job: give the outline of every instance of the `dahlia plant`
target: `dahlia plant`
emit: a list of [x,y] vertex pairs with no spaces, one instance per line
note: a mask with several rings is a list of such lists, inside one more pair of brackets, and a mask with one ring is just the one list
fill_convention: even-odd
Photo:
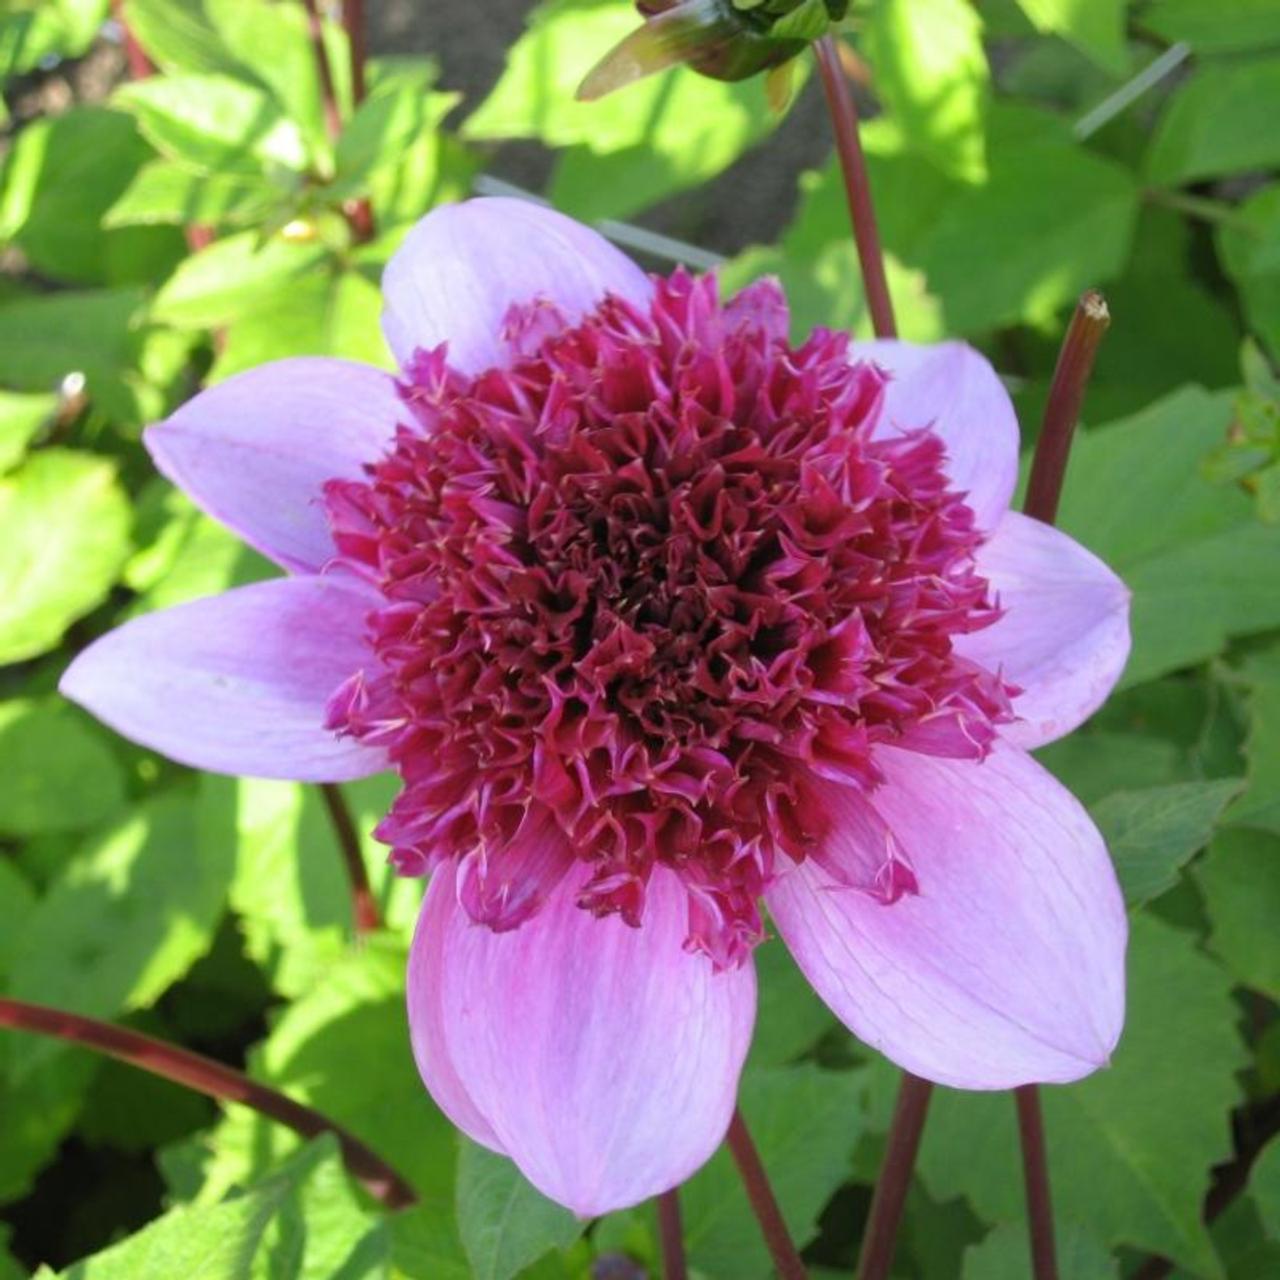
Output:
[[384,327],[399,373],[328,358],[280,360],[208,388],[145,436],[157,467],[204,509],[278,563],[287,575],[134,620],[90,646],[66,671],[62,691],[128,737],[199,769],[329,782],[395,769],[404,785],[378,832],[403,875],[430,877],[409,964],[409,1022],[420,1073],[437,1104],[472,1139],[510,1156],[539,1189],[585,1216],[632,1204],[676,1185],[708,1158],[728,1128],[756,1007],[753,949],[775,928],[822,999],[858,1037],[920,1077],[974,1090],[1080,1078],[1107,1061],[1123,1024],[1125,913],[1105,846],[1083,807],[1026,753],[1078,726],[1115,685],[1128,651],[1128,592],[1103,563],[1062,533],[1008,509],[1017,478],[1019,432],[1009,399],[985,358],[961,344],[858,343],[824,329],[793,345],[780,287],[766,280],[724,302],[712,277],[650,277],[591,230],[532,204],[490,198],[435,209],[414,228],[384,274]]

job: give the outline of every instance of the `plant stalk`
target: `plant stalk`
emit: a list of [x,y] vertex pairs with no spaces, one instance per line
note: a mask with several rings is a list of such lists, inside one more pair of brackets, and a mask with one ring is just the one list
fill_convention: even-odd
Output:
[[348,38],[351,61],[351,78],[353,102],[357,107],[362,103],[366,95],[365,67],[367,55],[364,15],[364,0],[342,0],[342,22]]
[[888,1146],[873,1196],[857,1272],[858,1280],[886,1280],[892,1266],[898,1231],[933,1088],[931,1082],[904,1071],[896,1105],[888,1136]]
[[1110,323],[1110,314],[1105,300],[1099,292],[1091,290],[1081,296],[1065,336],[1053,378],[1039,439],[1035,450],[1023,513],[1048,524],[1054,524],[1068,461],[1081,406],[1100,342]]
[[1024,1183],[1027,1205],[1033,1280],[1058,1280],[1051,1193],[1043,1122],[1037,1085],[1026,1085],[1014,1090],[1023,1162]]
[[856,105],[840,59],[834,38],[828,35],[815,42],[815,53],[842,171],[854,238],[863,278],[865,295],[875,334],[881,338],[895,338],[897,331],[863,150],[860,143]]
[[111,15],[120,29],[129,77],[135,80],[148,78],[154,72],[155,68],[148,55],[134,34],[125,18],[122,0],[111,0]]
[[350,887],[356,936],[361,937],[380,928],[382,923],[380,911],[368,877],[367,869],[360,846],[359,836],[344,795],[337,784],[328,783],[319,785],[342,855]]
[[[1055,371],[1035,452],[1023,513],[1050,525],[1055,522],[1080,410],[1101,340],[1110,324],[1109,310],[1101,293],[1090,290],[1081,296],[1063,341]],[[1045,1137],[1037,1085],[1027,1085],[1014,1090],[1022,1156],[1033,1277],[1037,1280],[1058,1280],[1051,1196]]]
[[317,0],[303,0],[308,20],[308,33],[313,49],[320,86],[326,129],[331,141],[336,141],[342,130],[342,122],[331,65],[324,39],[323,19],[320,13]]
[[739,1110],[735,1108],[726,1140],[743,1182],[750,1204],[760,1226],[765,1242],[781,1280],[806,1280],[806,1270],[792,1240],[757,1150]]
[[0,1026],[48,1036],[88,1048],[220,1100],[242,1104],[308,1138],[331,1132],[337,1139],[347,1168],[375,1198],[391,1209],[405,1208],[417,1201],[415,1192],[395,1170],[358,1138],[318,1112],[235,1070],[197,1053],[129,1029],[46,1006],[0,997]]
[[658,1197],[658,1216],[663,1275],[663,1280],[687,1280],[687,1268],[683,1240],[682,1217],[678,1189],[673,1188]]

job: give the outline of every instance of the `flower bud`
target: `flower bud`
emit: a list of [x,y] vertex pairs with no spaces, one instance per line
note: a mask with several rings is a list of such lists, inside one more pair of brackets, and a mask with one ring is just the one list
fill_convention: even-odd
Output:
[[636,0],[636,6],[646,22],[611,50],[586,77],[578,91],[579,100],[593,100],[644,77],[682,63],[711,78],[727,81],[742,80],[791,60],[844,16],[849,0]]

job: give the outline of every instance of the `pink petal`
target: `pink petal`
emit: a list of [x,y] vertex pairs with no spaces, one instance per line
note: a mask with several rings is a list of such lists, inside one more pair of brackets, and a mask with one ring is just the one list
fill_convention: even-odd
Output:
[[815,806],[829,827],[811,857],[836,884],[866,893],[879,902],[891,904],[905,894],[919,891],[908,853],[859,786],[839,784],[817,777],[809,781],[806,802]]
[[1080,804],[1031,758],[1015,748],[1000,746],[982,763],[941,759],[884,748],[876,756],[888,779],[874,794],[875,806],[910,855],[920,890],[887,907],[866,894],[843,888],[813,859],[787,871],[766,895],[772,918],[816,991],[855,1034],[906,1069],[931,1080],[960,1088],[997,1089],[1032,1082],[1066,1082],[1086,1075],[1107,1062],[1123,1026],[1126,917],[1116,878],[1100,835]]
[[61,692],[125,736],[186,765],[218,772],[309,781],[339,781],[369,775],[387,767],[383,754],[324,729],[326,700],[351,673],[372,660],[364,639],[364,620],[372,598],[340,578],[309,577],[266,581],[134,619],[95,642],[75,659],[60,681]]
[[1123,671],[1130,649],[1130,593],[1121,580],[1097,557],[1062,532],[1018,513],[1008,512],[976,557],[980,572],[989,579],[1006,613],[992,628],[956,638],[955,647],[960,654],[1002,675],[1025,691],[1012,702],[1019,721],[1001,730],[1003,737],[1026,749],[1043,745],[1075,729],[1105,701]]
[[408,999],[415,1054],[424,1080],[441,1108],[470,1136],[511,1156],[527,1178],[545,1194],[585,1217],[633,1205],[683,1181],[713,1153],[727,1130],[754,1019],[755,981],[752,965],[717,973],[706,959],[682,950],[687,928],[686,894],[673,873],[659,866],[649,882],[643,924],[633,929],[616,916],[597,918],[574,902],[591,869],[580,863],[549,896],[543,910],[513,932],[498,933],[472,922],[458,903],[452,867],[436,872],[428,889],[410,961]]
[[573,853],[549,810],[536,802],[530,805],[518,830],[507,845],[494,849],[479,846],[463,858],[458,866],[456,888],[458,898],[472,920],[502,933],[517,927],[539,911],[552,891],[573,865]]
[[644,307],[652,292],[649,280],[637,265],[592,230],[555,211],[526,201],[502,198],[483,198],[435,208],[410,231],[384,272],[384,334],[402,366],[407,366],[417,348],[429,350],[447,341],[449,363],[470,374],[507,363],[510,353],[501,336],[509,308],[541,298],[557,304],[569,321],[576,321],[610,291]]
[[204,390],[165,421],[146,430],[145,441],[159,470],[206,511],[286,569],[314,573],[336,554],[320,498],[323,482],[335,478],[360,479],[364,463],[376,461],[392,436],[402,407],[393,377],[372,367],[337,359],[301,357],[265,364]]
[[928,346],[883,339],[854,344],[854,358],[873,361],[892,375],[875,434],[930,427],[944,440],[948,455],[947,472],[955,488],[965,492],[981,529],[993,528],[1009,506],[1017,482],[1019,437],[1016,415],[1008,395],[987,358],[959,341]]

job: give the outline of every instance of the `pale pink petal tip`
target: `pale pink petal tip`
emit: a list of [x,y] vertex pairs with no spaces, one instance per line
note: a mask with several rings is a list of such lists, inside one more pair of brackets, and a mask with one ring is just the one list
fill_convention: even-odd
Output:
[[512,311],[540,301],[553,303],[565,320],[575,322],[612,292],[639,306],[646,306],[653,288],[643,271],[596,232],[551,209],[527,201],[503,198],[481,198],[435,208],[416,224],[388,264],[383,279],[385,306],[382,325],[389,344],[402,366],[408,367],[417,349],[430,350],[447,341],[450,365],[470,374],[508,363],[512,351],[503,335]]
[[943,441],[948,453],[947,472],[954,488],[965,492],[980,529],[992,529],[1010,505],[1018,474],[1019,430],[1012,402],[987,358],[959,341],[925,346],[887,338],[854,344],[854,358],[873,362],[891,375],[886,389],[877,434],[930,427]]
[[642,927],[632,928],[616,916],[600,919],[575,905],[587,871],[579,864],[549,893],[542,909],[514,930],[501,933],[474,923],[460,904],[452,864],[437,870],[429,886],[409,963],[408,1004],[414,1051],[425,1083],[441,1109],[472,1139],[510,1156],[534,1187],[585,1218],[636,1204],[686,1180],[714,1151],[727,1131],[754,1019],[755,982],[752,964],[721,972],[683,947],[687,928],[686,894],[673,873],[657,867],[650,878]]
[[938,1083],[969,1089],[1001,1089],[1034,1082],[1068,1082],[1107,1064],[1123,1027],[1126,917],[1116,877],[1100,835],[1079,803],[1030,757],[1012,747],[998,746],[985,762],[946,760],[887,749],[880,754],[887,781],[874,795],[875,808],[910,857],[918,891],[888,905],[842,886],[817,858],[784,873],[767,896],[776,926],[816,990],[853,1033],[905,1069]]
[[1130,591],[1102,561],[1065,534],[1038,521],[1010,511],[977,555],[978,571],[988,579],[1005,615],[990,628],[955,638],[956,651],[1004,677],[1023,691],[1012,702],[1017,721],[1001,729],[1003,737],[1028,750],[1072,732],[1102,705],[1122,675],[1130,650]]
[[315,781],[338,781],[370,775],[386,767],[385,753],[348,738],[340,738],[324,727],[326,702],[337,686],[357,667],[372,660],[362,629],[370,601],[364,591],[340,579],[308,577],[262,582],[132,620],[93,643],[74,660],[62,677],[59,690],[124,736],[184,764],[221,773]]
[[169,419],[146,430],[144,440],[158,469],[203,509],[288,571],[316,572],[336,555],[321,497],[324,484],[335,478],[359,479],[366,464],[377,460],[391,440],[403,411],[394,379],[386,372],[345,360],[303,357],[269,363],[207,388],[177,410]]

